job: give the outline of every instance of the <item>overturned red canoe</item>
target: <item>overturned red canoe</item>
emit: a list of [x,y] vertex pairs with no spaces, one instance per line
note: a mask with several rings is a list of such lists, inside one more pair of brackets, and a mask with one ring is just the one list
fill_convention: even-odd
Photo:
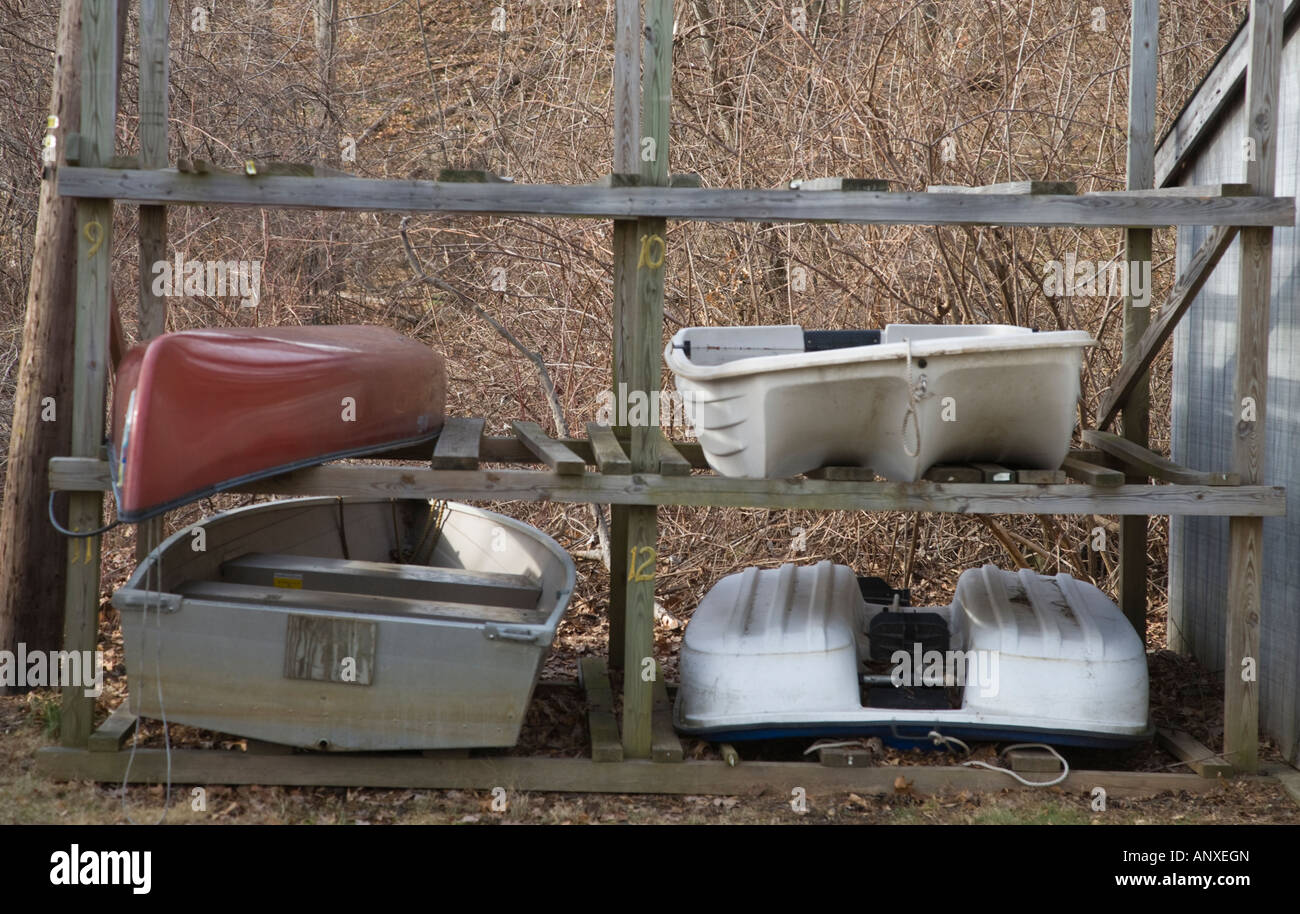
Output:
[[369,325],[254,329],[211,329],[169,333],[130,350],[120,364],[115,381],[111,467],[120,520],[135,522],[232,486],[332,459],[361,455],[430,439],[442,426],[446,391],[445,365],[440,354],[391,330]]

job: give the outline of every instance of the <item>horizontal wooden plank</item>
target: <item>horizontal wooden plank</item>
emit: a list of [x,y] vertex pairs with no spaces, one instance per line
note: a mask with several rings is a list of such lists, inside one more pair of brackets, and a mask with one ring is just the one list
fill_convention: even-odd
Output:
[[557,473],[567,475],[582,474],[585,470],[585,460],[563,444],[547,436],[537,423],[529,421],[514,420],[510,423],[512,429],[521,442],[541,461]]
[[481,418],[468,418],[456,417],[446,419],[435,444],[431,464],[434,469],[478,469],[485,420]]
[[661,475],[668,476],[680,476],[689,475],[692,469],[692,464],[675,447],[674,443],[660,430],[658,443],[659,467]]
[[579,664],[579,674],[586,696],[588,708],[588,720],[592,749],[591,760],[598,762],[621,762],[624,757],[620,734],[614,712],[614,699],[605,659],[601,657],[582,657]]
[[1062,467],[1071,478],[1095,487],[1117,487],[1123,485],[1125,478],[1125,473],[1095,464],[1070,455],[1063,462]]
[[601,473],[615,475],[631,473],[631,462],[611,427],[589,422],[586,426],[596,464]]
[[1186,764],[1199,776],[1205,778],[1231,777],[1235,772],[1233,766],[1197,740],[1188,733],[1167,728],[1158,728],[1156,732],[1156,741],[1164,749]]
[[125,702],[115,709],[110,716],[91,733],[86,747],[92,751],[117,752],[125,741],[134,731],[137,725],[137,717],[128,710]]
[[[959,484],[874,482],[866,483],[802,479],[751,479],[710,476],[666,477],[652,473],[610,477],[595,473],[578,476],[524,470],[433,471],[402,467],[328,465],[235,487],[232,492],[278,495],[315,495],[519,501],[555,501],[573,503],[863,510],[911,510],[950,513],[1017,514],[1079,514],[1207,516],[1284,516],[1285,488],[1273,486],[1226,486],[1124,485],[1105,487],[1086,485]],[[108,489],[107,464],[88,458],[56,458],[51,461],[50,485],[54,490],[93,491]]]
[[[885,766],[873,768],[834,768],[811,762],[746,761],[733,767],[721,761],[690,760],[670,766],[643,759],[604,764],[587,759],[494,756],[457,758],[370,754],[326,754],[258,755],[235,751],[176,749],[170,755],[173,784],[238,784],[488,790],[497,786],[516,791],[741,795],[772,794],[772,802],[786,809],[793,787],[802,787],[809,797],[848,792],[892,795],[901,776],[913,792],[924,794],[947,790],[997,791],[1023,788],[1005,773],[955,766]],[[1201,793],[1217,789],[1217,782],[1191,774],[1074,770],[1060,786],[1065,791],[1087,794],[1101,786],[1112,797],[1147,796],[1166,791]],[[128,752],[104,753],[64,747],[45,747],[36,752],[36,771],[45,778],[120,783],[127,772]],[[139,749],[129,769],[130,783],[162,783],[167,777],[168,756],[164,749]],[[1276,783],[1276,777],[1256,776],[1239,780],[1252,783]]]
[[1221,225],[1279,226],[1295,224],[1294,199],[1253,197],[1185,198],[1135,191],[1096,196],[832,191],[642,187],[606,188],[583,185],[460,183],[376,179],[184,174],[168,170],[120,170],[64,166],[57,174],[59,194],[70,197],[108,199],[139,204],[200,205],[218,204],[319,209],[344,209],[534,216],[575,216],[604,219],[654,218],[716,222],[746,221],[797,222],[813,220],[863,224],[918,224],[1155,227],[1171,225]]
[[1118,459],[1133,471],[1133,475],[1147,476],[1166,482],[1189,485],[1227,486],[1240,484],[1240,474],[1234,473],[1197,471],[1182,466],[1143,447],[1111,433],[1095,430],[1084,430],[1082,436],[1085,443],[1090,444]]

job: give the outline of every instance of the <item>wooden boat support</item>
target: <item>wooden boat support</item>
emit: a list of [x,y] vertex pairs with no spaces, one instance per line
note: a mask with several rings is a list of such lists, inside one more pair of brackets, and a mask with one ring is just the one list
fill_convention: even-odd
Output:
[[[238,784],[482,790],[586,792],[761,796],[775,808],[788,810],[800,787],[807,798],[848,793],[893,795],[901,777],[908,791],[924,794],[950,790],[995,791],[1026,788],[1004,773],[957,766],[845,767],[806,762],[696,761],[662,764],[646,759],[616,761],[495,755],[463,758],[396,754],[261,754],[250,751],[174,750],[169,754],[173,784]],[[1072,771],[1058,789],[1087,796],[1100,786],[1109,797],[1149,796],[1165,791],[1205,792],[1219,788],[1217,779],[1181,772],[1158,772]],[[53,746],[37,752],[37,771],[47,778],[122,783],[131,751],[111,752]],[[137,749],[128,774],[130,783],[158,784],[166,781],[168,758],[163,749]],[[1256,776],[1250,781],[1275,782],[1274,777]]]
[[[1160,162],[1152,159],[1157,21],[1155,0],[1135,0],[1131,26],[1129,178],[1125,191],[1078,194],[1061,181],[895,191],[868,178],[815,176],[786,189],[704,188],[669,174],[672,0],[615,0],[613,179],[580,186],[514,184],[475,174],[446,174],[438,181],[362,179],[315,167],[246,167],[241,175],[194,159],[167,165],[167,3],[143,0],[140,35],[140,155],[114,157],[119,73],[117,3],[84,0],[80,133],[66,135],[57,192],[77,199],[78,227],[111,226],[114,203],[141,204],[140,261],[152,261],[164,250],[167,205],[210,205],[589,218],[613,220],[612,389],[658,390],[662,368],[664,262],[638,258],[640,235],[666,237],[664,220],[1111,227],[1125,229],[1130,255],[1141,252],[1146,229],[1165,226],[1219,226],[1148,328],[1129,302],[1123,362],[1097,422],[1102,429],[1119,415],[1121,436],[1092,433],[1058,466],[1026,469],[984,464],[934,467],[917,483],[881,482],[864,467],[827,467],[790,479],[723,478],[709,471],[698,443],[670,442],[655,429],[612,430],[591,425],[587,438],[550,438],[534,423],[517,422],[510,437],[485,437],[483,419],[449,419],[437,440],[380,455],[421,465],[323,465],[251,483],[231,491],[272,495],[327,495],[612,504],[608,658],[582,664],[592,738],[589,758],[520,757],[498,749],[446,754],[293,751],[250,744],[249,751],[139,749],[132,755],[120,748],[136,720],[119,709],[91,736],[95,701],[73,686],[63,690],[60,745],[37,752],[37,771],[50,778],[139,783],[250,784],[755,795],[787,809],[793,791],[883,793],[952,789],[998,790],[1019,785],[1003,772],[936,766],[849,766],[833,753],[818,762],[749,762],[728,746],[719,761],[686,760],[668,721],[666,684],[624,674],[620,718],[608,673],[644,668],[654,661],[653,622],[658,505],[927,511],[984,514],[1094,514],[1131,516],[1120,576],[1135,589],[1145,584],[1145,516],[1155,515],[1229,516],[1227,668],[1260,651],[1262,518],[1285,514],[1285,490],[1263,483],[1270,288],[1267,270],[1273,227],[1295,225],[1295,199],[1275,196],[1276,122],[1283,6],[1297,0],[1251,0],[1251,18],[1209,77],[1226,96],[1243,85],[1259,159],[1248,164],[1247,184],[1167,188],[1191,140]],[[1235,233],[1245,251],[1239,293],[1234,403],[1253,396],[1259,418],[1235,437],[1230,474],[1181,467],[1148,449],[1145,428],[1146,369]],[[78,231],[71,455],[50,462],[50,487],[70,493],[68,523],[81,531],[98,527],[110,478],[102,448],[113,238]],[[1061,788],[1126,797],[1169,790],[1206,791],[1230,768],[1247,776],[1258,768],[1258,685],[1226,677],[1224,747],[1220,758],[1182,733],[1161,738],[1193,773],[1072,771]],[[64,650],[95,648],[101,585],[99,537],[69,541]],[[166,305],[141,286],[142,325],[160,332]],[[1175,127],[1191,137],[1216,120],[1204,109]],[[650,574],[632,575],[628,556],[650,556]],[[638,152],[651,138],[659,154],[647,163]],[[1145,616],[1145,601],[1124,600],[1124,609]],[[256,579],[262,572],[251,559],[238,573]],[[329,577],[329,567],[302,572]]]
[[[578,504],[728,506],[796,509],[905,510],[982,514],[1220,515],[1250,517],[1285,515],[1285,488],[1268,486],[1120,484],[1122,473],[1093,465],[1105,477],[1096,484],[1045,484],[921,481],[913,483],[845,481],[830,478],[748,479],[699,474],[694,475],[578,473],[523,469],[437,470],[400,466],[395,467],[326,465],[240,486],[230,491],[250,494],[367,496],[505,501],[553,501]],[[50,487],[60,491],[100,492],[109,490],[108,462],[84,458],[56,458],[51,461]],[[586,460],[591,451],[591,443],[565,438],[564,446]],[[1079,467],[1090,466],[1072,457],[1064,465],[1074,479],[1086,474]]]

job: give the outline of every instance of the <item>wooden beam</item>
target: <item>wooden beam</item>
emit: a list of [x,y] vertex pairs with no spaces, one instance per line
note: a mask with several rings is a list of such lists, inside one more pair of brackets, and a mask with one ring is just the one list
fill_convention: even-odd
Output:
[[678,476],[689,475],[692,469],[691,462],[684,457],[676,448],[674,443],[660,430],[658,437],[658,465],[660,474],[666,476]]
[[1063,462],[1062,467],[1070,477],[1090,486],[1111,488],[1123,486],[1125,481],[1125,475],[1121,472],[1094,464],[1073,456],[1068,456]]
[[431,461],[432,469],[450,470],[454,469],[471,470],[478,469],[485,422],[483,418],[467,418],[453,417],[446,419],[436,441]]
[[[606,187],[624,187],[640,183],[639,149],[640,145],[641,0],[615,0],[613,83],[613,172]],[[629,349],[634,346],[638,258],[636,220],[622,219],[613,222],[613,307],[611,389],[617,407],[620,392],[628,382]],[[608,656],[611,667],[621,669],[624,662],[630,545],[628,541],[629,509],[625,506],[610,506],[610,555]],[[595,449],[597,436],[589,432]],[[627,472],[632,469],[628,459]]]
[[596,463],[600,473],[612,475],[626,474],[631,472],[631,464],[612,428],[589,421],[587,430]]
[[1235,226],[1218,226],[1213,229],[1192,258],[1186,271],[1179,278],[1156,319],[1145,328],[1136,346],[1132,347],[1110,384],[1099,409],[1098,428],[1104,429],[1115,419],[1125,401],[1146,376],[1149,366],[1199,293],[1239,231]]
[[[646,759],[603,764],[591,760],[494,755],[467,758],[425,757],[410,755],[303,753],[280,756],[210,750],[173,749],[170,758],[173,784],[240,784],[489,790],[496,785],[519,791],[744,795],[755,796],[800,786],[812,797],[852,792],[893,795],[900,775],[919,794],[956,790],[991,791],[1026,789],[1004,773],[954,766],[827,767],[817,763],[746,761],[732,767],[721,761],[690,761],[665,766]],[[1059,786],[1063,791],[1084,793],[1101,786],[1111,797],[1137,797],[1172,791],[1203,793],[1221,789],[1218,782],[1192,774],[1077,770]],[[48,746],[36,753],[37,773],[54,780],[90,780],[120,784],[127,772],[128,752],[107,753]],[[129,783],[163,783],[167,776],[168,754],[162,749],[139,749],[129,771]],[[1242,783],[1276,784],[1276,778],[1258,777],[1242,779]]]
[[541,461],[557,473],[564,475],[582,475],[585,470],[585,461],[564,445],[546,435],[537,423],[530,421],[512,420],[511,427],[521,442]]
[[[1232,518],[1229,523],[1229,558],[1225,676],[1224,757],[1239,770],[1253,773],[1258,767],[1260,624],[1263,610],[1262,595],[1263,524],[1258,518]],[[1233,469],[1245,484],[1259,484],[1264,478],[1266,406],[1273,232],[1270,228],[1251,227],[1241,230],[1236,359],[1234,398],[1228,409],[1234,418]],[[1283,38],[1283,0],[1251,0],[1250,53],[1246,83],[1245,120],[1254,155],[1246,161],[1246,178],[1258,195],[1271,195],[1275,188],[1279,137],[1276,133]]]
[[568,216],[618,220],[657,219],[714,222],[804,222],[809,220],[878,225],[991,225],[1103,227],[1189,225],[1294,225],[1294,198],[1265,196],[1205,198],[1136,192],[1095,195],[1046,195],[778,190],[652,187],[612,188],[572,185],[450,183],[334,177],[195,175],[166,170],[152,172],[84,167],[62,167],[57,176],[60,195],[144,204],[223,205],[329,210],[372,210],[530,216]]
[[[1131,24],[1126,191],[1150,190],[1154,185],[1155,120],[1159,17],[1157,0],[1132,0]],[[1148,228],[1130,227],[1125,232],[1126,263],[1129,280],[1123,304],[1123,359],[1126,364],[1139,357],[1140,341],[1150,322],[1153,232]],[[1146,632],[1148,518],[1134,515],[1120,518],[1118,592],[1120,607],[1145,643]],[[1147,373],[1140,371],[1122,404],[1122,430],[1124,438],[1141,448],[1147,447],[1149,431],[1149,389]],[[1132,281],[1136,270],[1144,273],[1148,280],[1137,296]],[[1146,481],[1135,477],[1130,482]]]
[[1191,470],[1149,450],[1111,433],[1094,430],[1084,430],[1082,434],[1084,442],[1093,445],[1126,465],[1132,475],[1154,478],[1161,481],[1184,485],[1227,486],[1240,484],[1240,474],[1205,472]]
[[[462,499],[502,501],[553,501],[580,504],[664,505],[885,511],[894,510],[998,514],[1137,514],[1189,516],[1285,516],[1285,488],[1277,486],[1251,485],[1233,486],[1105,485],[956,484],[875,482],[868,483],[805,479],[754,479],[711,476],[667,477],[649,472],[615,477],[591,472],[580,476],[530,470],[437,471],[406,467],[325,465],[234,487],[227,491],[250,494]],[[60,491],[105,491],[110,488],[106,460],[57,458],[51,460],[50,488]],[[1123,481],[1123,473],[1093,464],[1088,472],[1095,478]]]
[[672,719],[672,704],[668,694],[666,682],[662,679],[662,669],[657,669],[653,690],[652,735],[652,759],[657,762],[682,762],[684,757],[683,747],[673,728]]
[[1156,741],[1164,749],[1186,764],[1199,776],[1205,778],[1232,777],[1235,772],[1231,765],[1185,731],[1177,731],[1167,728],[1158,728],[1156,732]]
[[[647,506],[628,510],[626,553],[627,557],[622,730],[625,755],[631,758],[651,757],[653,752],[653,683],[645,675],[658,667],[654,655],[654,595],[657,564],[657,509]],[[626,390],[651,400],[660,387],[662,370],[660,354],[663,343],[663,308],[667,245],[667,223],[661,216],[641,216],[636,224],[635,253],[636,300],[633,312],[624,315],[625,339],[620,353],[619,380],[626,378]],[[669,124],[672,58],[673,0],[647,0],[644,6],[641,94],[641,132],[639,166],[642,186],[622,193],[706,193],[697,189],[669,189]],[[629,455],[633,473],[653,472],[660,469],[661,429],[640,424],[631,428]]]
[[116,708],[108,718],[90,734],[87,743],[87,748],[92,751],[103,752],[115,752],[119,750],[127,738],[134,732],[137,725],[137,717],[129,711],[125,702]]
[[[77,207],[77,265],[72,425],[72,457],[97,457],[103,440],[111,305],[112,201],[84,200]],[[110,159],[114,150],[118,72],[116,51],[117,25],[117,0],[85,0],[83,7],[83,37],[80,159],[92,167]],[[63,646],[67,651],[94,651],[97,645],[100,590],[100,537],[69,539]],[[63,746],[85,746],[91,731],[95,699],[86,697],[80,685],[63,688],[60,733]],[[102,526],[103,493],[82,491],[69,498],[68,527],[77,531],[88,531]]]
[[[1243,97],[1250,51],[1250,29],[1244,26],[1233,37],[1227,46],[1221,51],[1210,72],[1201,82],[1186,105],[1161,139],[1155,158],[1156,187],[1164,187],[1177,181],[1181,176],[1184,166],[1228,110],[1240,103]],[[1300,21],[1300,0],[1287,0],[1285,14],[1285,32],[1289,35]]]
[[623,762],[624,755],[614,711],[613,695],[605,660],[598,657],[583,657],[579,665],[579,677],[585,693],[588,707],[588,722],[592,746],[592,762]]

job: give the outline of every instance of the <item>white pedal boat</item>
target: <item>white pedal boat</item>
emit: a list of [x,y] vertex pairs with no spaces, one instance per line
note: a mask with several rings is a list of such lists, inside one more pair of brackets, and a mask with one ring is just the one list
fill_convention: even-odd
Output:
[[[831,465],[868,467],[891,481],[916,481],[935,464],[981,460],[1022,468],[1055,469],[1066,456],[1075,422],[1083,350],[1095,342],[1083,331],[1033,332],[1026,328],[1002,325],[890,325],[882,331],[837,331],[805,333],[799,326],[684,328],[676,333],[663,353],[709,464],[720,474],[733,477],[784,478]],[[818,350],[805,337],[877,334],[880,343]]]
[[[679,732],[715,741],[845,735],[878,735],[896,745],[930,745],[929,732],[973,740],[1033,740],[1061,745],[1124,746],[1150,738],[1145,647],[1119,609],[1096,587],[1063,574],[1052,577],[985,566],[961,574],[952,605],[925,609],[893,608],[864,602],[852,569],[825,561],[813,566],[782,565],[779,569],[750,569],[723,579],[705,596],[686,628],[680,659],[680,683],[673,720]],[[888,663],[873,663],[869,630],[897,634],[907,617],[942,619],[948,631],[948,653],[923,651],[919,642],[885,645]]]
[[448,502],[438,529],[436,506],[421,500],[310,498],[272,502],[219,514],[166,539],[112,598],[122,617],[131,711],[150,717],[289,746],[332,751],[507,747],[515,744],[541,668],[574,588],[575,566],[566,551],[540,530],[504,515]]

